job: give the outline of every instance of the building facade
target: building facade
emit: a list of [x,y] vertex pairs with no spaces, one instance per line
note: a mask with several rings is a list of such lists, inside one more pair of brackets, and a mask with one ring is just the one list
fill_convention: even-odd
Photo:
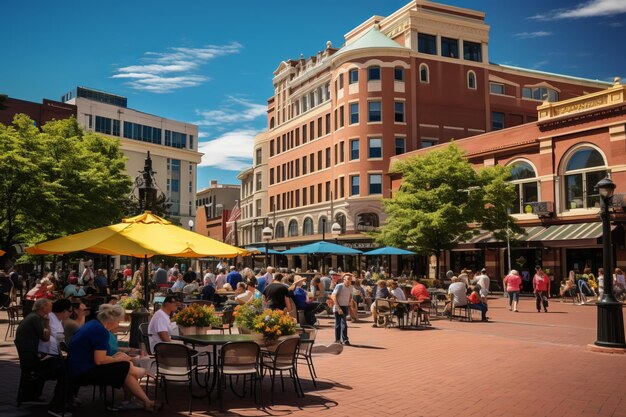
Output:
[[227,233],[227,224],[231,211],[239,199],[240,191],[239,185],[218,184],[217,180],[210,180],[210,186],[197,192],[196,197],[196,209],[195,224],[194,228],[196,232],[220,241],[225,241]]
[[[623,206],[626,187],[626,88],[617,78],[615,84],[607,89],[575,98],[551,103],[547,102],[538,107],[538,121],[454,142],[466,152],[467,159],[477,168],[496,165],[511,166],[517,197],[511,214],[526,233],[511,239],[511,266],[508,265],[507,242],[496,241],[489,232],[479,233],[469,241],[460,243],[456,249],[445,254],[441,272],[448,269],[459,270],[466,267],[476,270],[485,266],[493,278],[502,278],[509,268],[521,270],[527,290],[531,290],[531,281],[535,265],[546,267],[557,284],[572,270],[582,273],[587,266],[595,275],[602,264],[602,229],[599,217],[600,197],[595,185],[604,177],[609,176],[617,186],[613,204],[612,238],[615,264],[621,267],[626,266],[626,241],[623,224],[625,220]],[[440,148],[440,146],[408,153],[391,159],[391,163]],[[397,190],[402,182],[402,177],[392,177],[392,190]]]
[[62,101],[77,106],[77,121],[84,129],[115,137],[120,140],[120,149],[127,158],[126,173],[134,179],[143,170],[146,153],[150,151],[157,186],[168,198],[171,203],[170,214],[173,219],[186,227],[189,220],[195,220],[196,210],[196,184],[197,166],[200,162],[202,154],[198,152],[198,129],[195,125],[145,113],[127,107],[127,99],[124,97],[83,87],[78,87],[62,96]]
[[66,119],[77,115],[77,109],[74,105],[46,99],[39,103],[9,97],[1,103],[5,108],[0,110],[0,123],[7,125],[11,124],[16,114],[26,114],[33,120],[36,126],[40,127],[48,121]]
[[273,246],[285,248],[325,237],[335,222],[341,230],[337,240],[344,245],[365,249],[374,246],[367,232],[378,228],[386,220],[381,199],[390,196],[391,187],[387,175],[390,159],[394,156],[458,139],[519,125],[537,120],[536,108],[545,99],[549,101],[565,100],[605,88],[611,84],[490,63],[488,54],[489,26],[484,22],[485,13],[421,0],[415,0],[388,17],[374,16],[348,33],[343,48],[335,48],[328,42],[324,50],[311,57],[282,62],[273,74],[274,94],[268,101],[268,129],[262,136],[268,147],[267,172],[267,218],[274,231]]

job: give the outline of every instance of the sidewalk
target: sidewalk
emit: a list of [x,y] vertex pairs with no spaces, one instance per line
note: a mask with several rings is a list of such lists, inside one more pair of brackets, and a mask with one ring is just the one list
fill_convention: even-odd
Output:
[[[626,417],[626,355],[613,355],[590,352],[585,347],[596,338],[596,307],[570,305],[551,299],[549,313],[537,313],[532,299],[521,299],[518,313],[508,311],[505,298],[490,299],[489,323],[432,320],[432,329],[424,330],[372,328],[371,317],[362,323],[348,325],[351,345],[345,347],[342,354],[318,356],[313,359],[319,378],[317,390],[313,386],[306,367],[298,368],[307,398],[296,399],[291,382],[287,382],[283,394],[278,383],[274,394],[276,405],[263,411],[256,408],[250,398],[240,399],[228,393],[225,398],[226,413],[218,413],[215,396],[211,407],[205,400],[194,400],[194,414],[205,415],[277,416],[322,414],[329,416],[514,416],[601,416]],[[0,414],[4,416],[43,415],[45,407],[15,408],[15,398],[19,374],[13,343],[9,341],[0,345],[0,371],[5,383],[0,385]],[[171,387],[170,403],[159,415],[187,414],[188,396],[184,387]],[[82,404],[77,415],[103,414],[102,401],[91,404],[91,389],[81,389]],[[334,340],[333,320],[323,319],[317,343],[328,344]],[[3,341],[6,328],[5,313],[1,313],[0,336]],[[269,384],[267,378],[264,385],[265,403],[269,406]],[[141,411],[127,411],[115,415],[144,415]]]

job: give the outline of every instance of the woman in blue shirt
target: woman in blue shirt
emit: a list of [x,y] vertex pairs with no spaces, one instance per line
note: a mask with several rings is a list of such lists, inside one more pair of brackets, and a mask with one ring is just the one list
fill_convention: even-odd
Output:
[[297,310],[303,311],[306,323],[311,326],[315,325],[317,320],[315,316],[320,303],[316,302],[309,302],[307,292],[302,287],[303,283],[306,282],[306,278],[296,275],[294,278],[294,282],[289,289],[295,304]]

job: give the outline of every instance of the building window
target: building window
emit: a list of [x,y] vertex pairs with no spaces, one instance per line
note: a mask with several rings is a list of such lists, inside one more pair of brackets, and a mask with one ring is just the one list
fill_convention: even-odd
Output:
[[188,192],[191,193],[193,192],[193,188],[192,181],[189,181],[188,184]]
[[331,127],[331,118],[330,114],[326,114],[325,117],[325,133],[328,134],[330,133]]
[[344,145],[344,141],[340,141],[342,142],[339,142],[339,163],[343,163],[344,161],[345,156]]
[[344,116],[344,106],[340,106],[339,109],[339,127],[344,127],[344,121],[345,123]]
[[512,206],[511,213],[515,214],[524,213],[532,213],[532,208],[525,209],[525,204],[538,201],[538,183],[535,171],[528,162],[515,162],[511,170],[512,182],[515,186],[516,196],[516,204]]
[[594,188],[597,183],[607,175],[604,158],[597,149],[589,148],[582,148],[571,155],[567,162],[564,175],[565,201],[565,209],[575,209],[600,207],[600,199],[598,191]]
[[359,83],[358,82],[358,69],[351,69],[349,72],[349,84]]
[[505,117],[504,113],[500,112],[492,112],[492,131],[499,130],[503,129],[505,125]]
[[463,41],[463,45],[464,59],[466,60],[478,62],[482,62],[482,57],[481,44],[479,43],[471,42],[467,41]]
[[402,123],[406,122],[405,121],[405,113],[404,109],[405,107],[404,102],[395,102],[394,105],[394,109],[395,113],[394,118],[395,122]]
[[314,232],[313,227],[313,220],[309,217],[308,217],[304,220],[303,225],[303,235],[313,235]]
[[379,101],[371,101],[369,102],[368,103],[368,122],[381,122],[382,120],[381,102]]
[[453,58],[458,58],[460,57],[458,49],[458,39],[449,38],[445,37],[441,37],[441,56]]
[[550,88],[544,87],[523,87],[522,91],[522,95],[524,98],[543,101],[554,102],[558,101],[559,97],[559,93],[555,90]]
[[322,235],[322,232],[326,233],[330,233],[331,224],[330,223],[325,216],[323,216],[319,218],[318,223],[318,233]]
[[501,95],[505,95],[505,88],[504,84],[490,82],[490,93],[493,94]]
[[328,168],[330,167],[331,163],[331,148],[329,147],[328,146],[325,150],[325,167]]
[[327,181],[325,184],[325,201],[330,201],[331,197],[331,185],[330,181]]
[[303,175],[307,174],[307,157],[305,156],[303,157],[302,158],[302,173]]
[[374,230],[379,227],[379,219],[377,214],[373,213],[362,213],[357,216],[356,223],[357,230],[364,231],[369,231]]
[[382,158],[382,139],[380,138],[371,138],[369,139],[368,148],[368,158]]
[[262,213],[262,201],[261,199],[257,199],[255,202],[256,214],[255,216],[257,217],[261,217]]
[[359,139],[354,139],[350,140],[350,160],[358,160],[359,158]]
[[419,68],[420,80],[420,82],[425,83],[429,83],[429,69],[427,65],[425,64],[421,64]]
[[298,234],[298,224],[296,220],[292,220],[289,222],[288,229],[288,236],[297,236]]
[[380,174],[369,174],[369,193],[370,195],[375,194],[382,194],[382,175]]
[[270,157],[273,157],[274,155],[274,140],[271,140],[270,143]]
[[283,238],[284,236],[284,225],[282,222],[278,222],[275,229],[274,236],[276,238]]
[[307,141],[307,132],[306,125],[303,125],[302,128],[302,142],[304,145]]
[[314,132],[314,128],[315,122],[313,121],[312,120],[309,124],[309,136],[311,141],[314,140],[315,137]]
[[257,149],[256,150],[256,161],[255,163],[256,165],[260,165],[262,162],[262,150],[263,149],[259,148]]
[[476,75],[473,70],[472,72],[470,69],[467,74],[467,87],[470,89],[477,89],[476,76]]
[[344,198],[345,196],[345,192],[344,177],[340,177],[339,180],[339,194],[340,198]]
[[381,68],[378,66],[370,66],[372,67],[368,67],[368,81],[377,81],[381,80]]
[[321,150],[317,152],[317,164],[318,170],[321,170],[323,167],[322,155],[322,151]]
[[[310,172],[315,172],[315,167],[314,163],[315,163],[314,159],[314,155],[312,152],[309,156],[309,160]],[[320,168],[321,167],[318,167],[318,171]]]
[[359,104],[357,103],[350,103],[350,124],[358,124],[359,122]]
[[269,171],[269,179],[270,185],[273,185],[274,183],[274,168],[271,168]]
[[404,81],[404,69],[401,67],[395,67],[394,70],[394,80],[397,81]]
[[421,147],[424,148],[430,147],[434,146],[437,142],[436,140],[432,139],[422,139],[421,142]]
[[301,176],[300,175],[300,159],[296,159],[295,162],[295,177]]
[[344,88],[344,80],[343,73],[341,74],[339,74],[339,88],[340,90]]
[[395,155],[405,154],[406,150],[405,138],[401,138],[397,137],[395,139]]
[[256,176],[256,191],[261,191],[262,189],[262,175],[261,173],[257,173]]
[[351,194],[351,196],[358,195],[360,194],[360,179],[359,175],[354,175],[350,177],[351,190],[350,188]]
[[418,52],[433,55],[437,55],[436,40],[436,36],[422,33],[418,33]]
[[97,132],[106,134],[110,135],[111,133],[111,126],[112,120],[109,118],[98,116],[96,114],[95,121],[95,131]]

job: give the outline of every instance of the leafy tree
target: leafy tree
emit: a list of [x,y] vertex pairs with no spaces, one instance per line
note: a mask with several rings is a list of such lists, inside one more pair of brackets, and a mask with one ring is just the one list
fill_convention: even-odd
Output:
[[376,239],[385,245],[410,246],[422,254],[436,256],[436,269],[439,273],[441,251],[453,249],[458,242],[468,238],[479,224],[482,229],[500,232],[507,228],[507,222],[516,227],[507,210],[515,200],[515,192],[513,186],[507,182],[510,176],[509,170],[503,167],[490,167],[476,171],[468,161],[459,147],[453,143],[441,150],[434,151],[398,162],[391,168],[390,173],[403,175],[403,183],[393,198],[383,200],[388,219]]
[[6,251],[14,243],[33,243],[117,222],[121,217],[130,190],[131,180],[125,173],[125,159],[119,149],[119,140],[82,130],[74,118],[49,122],[42,127],[41,131],[35,127],[32,120],[25,115],[16,115],[12,125],[6,126],[0,124],[0,192],[3,197],[0,201],[0,244]]

